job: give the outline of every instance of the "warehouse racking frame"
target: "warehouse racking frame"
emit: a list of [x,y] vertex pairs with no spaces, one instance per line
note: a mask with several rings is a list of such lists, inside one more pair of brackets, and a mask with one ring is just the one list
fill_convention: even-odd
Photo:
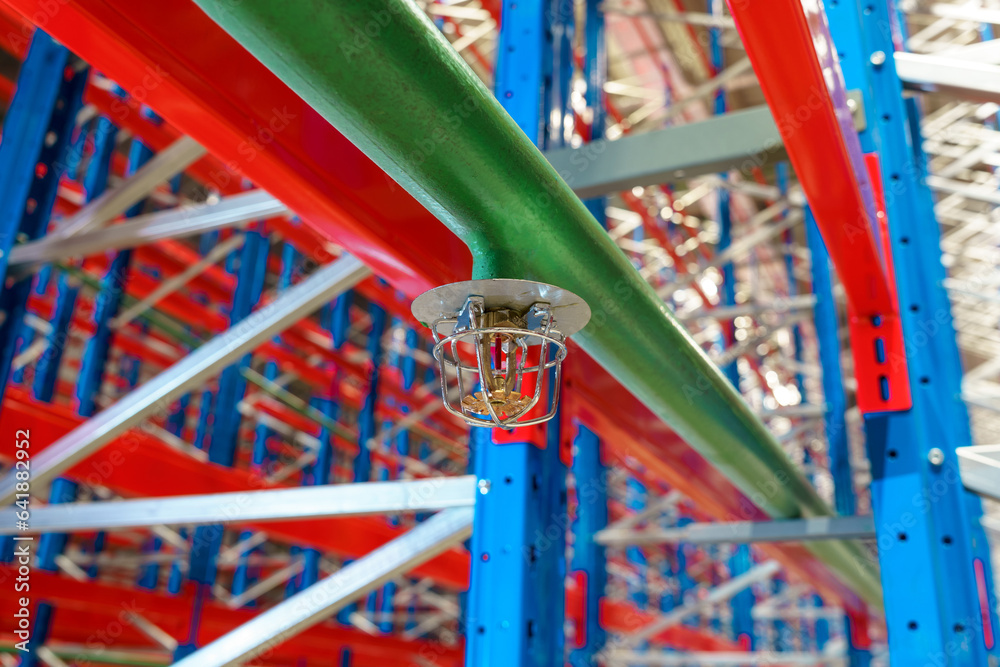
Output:
[[[340,659],[342,664],[456,664],[463,633],[467,664],[555,664],[569,645],[572,664],[682,664],[715,659],[715,664],[868,664],[872,634],[881,639],[874,556],[848,537],[876,539],[890,655],[900,665],[941,658],[957,666],[995,663],[996,602],[979,498],[964,490],[955,471],[991,473],[987,451],[971,446],[957,354],[935,219],[990,196],[988,182],[966,185],[925,173],[917,103],[901,87],[948,88],[978,99],[994,95],[952,59],[899,52],[906,20],[891,7],[840,0],[821,11],[792,1],[765,15],[743,2],[705,14],[524,1],[501,6],[429,5],[444,38],[417,5],[393,2],[282,9],[262,0],[145,7],[118,0],[7,0],[5,49],[24,58],[0,143],[6,219],[0,364],[11,377],[0,418],[6,456],[30,422],[34,492],[50,487],[47,507],[32,510],[34,530],[80,528],[39,537],[32,650],[23,663],[177,661],[189,664]],[[408,314],[408,299],[432,285],[469,277],[469,252],[448,227],[480,249],[475,262],[563,284],[600,306],[605,316],[662,336],[645,357],[670,370],[667,387],[627,357],[628,337],[586,332],[569,357],[562,414],[546,428],[470,433],[438,411],[425,337]],[[605,81],[604,15],[619,12],[608,31],[645,47],[639,56],[610,58],[657,74],[680,101],[648,100],[622,113],[613,103],[606,143],[601,91],[637,91]],[[858,516],[856,462],[841,369],[850,364],[869,451],[873,516]],[[323,490],[283,489],[291,481],[334,488],[349,502],[304,521],[297,507],[261,517],[252,503]],[[545,262],[521,261],[522,244],[549,216],[589,242],[548,236]],[[727,112],[727,96],[752,65],[770,108]],[[575,276],[573,264],[603,266],[641,296],[623,308],[608,300],[609,285]],[[659,21],[709,25],[707,54],[690,32],[673,40],[680,62],[646,30]],[[188,528],[117,533],[129,504]],[[827,246],[847,300],[852,356],[842,357],[836,297],[826,258]],[[964,45],[970,18],[942,4],[934,31]],[[217,497],[121,501],[113,498],[225,493],[251,498],[219,516]],[[946,175],[978,180],[962,152],[944,152]],[[243,607],[283,586],[285,601],[254,617]],[[522,184],[505,191],[503,211],[474,184],[503,189],[505,170]],[[328,49],[331,34],[343,48],[311,72],[295,66]],[[697,121],[642,132],[650,114]],[[735,26],[748,56],[725,68]],[[538,186],[556,201],[533,214],[528,194]],[[982,110],[944,105],[943,115],[955,124]],[[496,75],[483,51],[498,25]],[[760,280],[771,302],[737,297]],[[336,612],[338,622],[278,643]],[[664,297],[696,336],[691,339],[661,305]],[[406,116],[398,113],[402,81],[412,82]],[[718,546],[723,530],[754,547]],[[694,89],[681,79],[687,69],[708,74]],[[506,117],[474,76],[491,80]],[[115,635],[90,646],[94,624]],[[198,250],[174,239],[202,233]],[[6,477],[3,497],[14,500],[16,479]],[[388,510],[406,515],[386,521],[366,515]],[[566,600],[567,529],[573,523]],[[148,594],[122,585],[127,571]],[[925,182],[948,195],[935,205]],[[845,644],[828,652],[831,632]],[[467,602],[452,597],[470,582]],[[648,650],[662,643],[687,653]]]

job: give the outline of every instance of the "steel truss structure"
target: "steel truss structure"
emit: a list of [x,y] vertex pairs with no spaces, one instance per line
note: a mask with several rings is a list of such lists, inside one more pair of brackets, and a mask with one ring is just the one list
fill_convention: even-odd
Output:
[[[1000,8],[983,3],[774,0],[765,11],[752,3],[685,0],[386,0],[289,4],[266,0],[0,0],[0,94],[6,106],[0,150],[0,373],[0,498],[0,586],[30,621],[0,620],[0,663],[26,665],[574,665],[1000,665],[994,572],[1000,478],[1000,358],[998,265]],[[585,298],[595,317],[569,348],[556,420],[509,431],[471,428],[443,408],[430,334],[410,315],[410,300],[437,284],[499,275],[555,283]],[[22,565],[30,566],[30,591],[18,592]]]

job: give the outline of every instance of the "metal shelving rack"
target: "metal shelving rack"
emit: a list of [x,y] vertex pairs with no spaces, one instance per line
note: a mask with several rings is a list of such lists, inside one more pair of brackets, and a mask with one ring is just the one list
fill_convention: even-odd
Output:
[[[30,521],[19,530],[17,509],[0,510],[3,598],[14,601],[17,550],[31,536],[30,642],[0,622],[0,663],[63,665],[1000,665],[989,535],[996,521],[976,493],[989,496],[1000,467],[995,464],[996,7],[831,1],[824,7],[783,0],[765,9],[737,1],[325,3],[312,13],[268,0],[4,0],[0,3],[0,94],[7,107],[0,144],[0,456],[12,468],[20,442],[31,441]],[[543,428],[471,430],[441,409],[429,337],[409,313],[409,301],[428,287],[464,279],[473,271],[469,248],[452,231],[456,203],[465,194],[425,165],[453,173],[482,213],[481,226],[521,210],[535,184],[556,192],[554,174],[500,196],[501,171],[529,163],[535,145],[607,234],[557,194],[535,224],[590,225],[563,278],[637,331],[679,321],[689,334],[668,340],[673,354],[637,370],[618,347],[584,336],[567,358],[560,415]],[[487,104],[487,86],[519,129],[481,135],[485,151],[470,129],[486,114],[490,133],[506,119]],[[619,262],[602,286],[571,275],[573,263]],[[658,319],[622,296],[651,288]],[[294,65],[314,48],[330,59],[307,72]],[[0,481],[5,502],[22,490],[12,469]],[[388,142],[393,126],[416,128],[400,146]],[[618,307],[594,296],[626,284]],[[678,389],[669,400],[652,378],[660,372]],[[435,109],[429,99],[472,101]]]

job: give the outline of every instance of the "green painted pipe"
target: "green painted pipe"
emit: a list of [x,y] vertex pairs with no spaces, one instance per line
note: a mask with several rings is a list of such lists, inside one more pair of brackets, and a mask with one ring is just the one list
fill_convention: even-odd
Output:
[[[195,0],[217,22],[469,245],[474,258],[474,278],[523,278],[555,284],[581,295],[594,311],[590,324],[574,338],[608,371],[764,510],[776,518],[827,515],[831,512],[738,393],[681,326],[570,189],[418,7],[410,0],[239,0]],[[808,547],[866,602],[881,606],[880,584],[872,564],[855,542],[811,542]]]

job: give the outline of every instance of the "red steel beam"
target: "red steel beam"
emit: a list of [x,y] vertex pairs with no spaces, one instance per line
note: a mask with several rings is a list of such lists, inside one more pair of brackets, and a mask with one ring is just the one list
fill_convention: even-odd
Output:
[[[66,476],[92,484],[101,484],[126,497],[190,495],[281,488],[266,481],[255,472],[224,467],[199,461],[139,430],[134,429],[67,471]],[[399,535],[402,531],[381,518],[355,517],[319,521],[311,520],[270,523],[261,528],[276,541],[309,546],[356,559]],[[43,403],[31,399],[20,389],[12,387],[7,390],[0,416],[0,455],[13,461],[16,429],[30,428],[32,451],[36,454],[84,421],[70,407]],[[463,549],[454,548],[415,569],[416,575],[430,577],[440,584],[462,590],[468,586],[469,554]]]
[[[728,3],[743,42],[779,129],[787,152],[806,195],[850,300],[865,315],[876,315],[894,309],[876,227],[872,190],[860,161],[860,146],[856,137],[851,143],[847,131],[854,133],[841,78],[837,83],[839,90],[829,91],[827,79],[836,79],[840,68],[832,69],[817,56],[815,40],[817,36],[809,23],[826,20],[820,15],[807,14],[800,0],[778,0],[769,12],[754,11],[749,3],[732,1]],[[844,100],[843,109],[838,104],[838,94]],[[832,49],[832,42],[826,41],[826,49]]]
[[[65,576],[34,570],[30,582],[32,600],[54,602],[56,610],[50,638],[63,642],[78,642],[90,648],[101,646],[112,652],[117,646],[158,648],[133,625],[128,612],[138,613],[180,641],[187,641],[194,598],[189,589],[176,596],[97,581],[80,582]],[[417,656],[422,656],[443,667],[462,665],[463,651],[462,645],[448,646],[428,641],[406,640],[390,635],[372,635],[331,622],[324,622],[274,646],[263,658],[265,664],[294,664],[298,658],[307,658],[310,662],[329,663],[342,646],[353,650],[352,665],[406,667],[418,663]],[[197,645],[202,646],[253,618],[259,612],[246,609],[232,609],[216,602],[206,602],[200,617]],[[0,565],[0,581],[12,581],[17,571],[9,566]],[[9,631],[6,617],[0,629]],[[90,662],[100,663],[99,657]]]
[[146,104],[182,132],[196,139],[221,161],[224,167],[209,174],[213,184],[222,189],[246,176],[289,205],[306,221],[363,260],[375,272],[411,296],[471,272],[471,256],[466,246],[268,70],[212,22],[190,0],[138,3],[127,0],[78,0],[52,5],[41,0],[4,0],[9,6],[40,26],[73,51],[102,70],[131,94],[134,100]]
[[[728,4],[783,141],[786,151],[808,200],[851,307],[852,350],[858,370],[858,402],[862,412],[905,410],[912,406],[907,375],[902,334],[888,248],[876,206],[876,195],[862,153],[846,98],[843,81],[821,4],[789,0],[775,0],[765,13],[752,3],[730,0]],[[877,344],[885,349],[884,357],[892,362],[874,360]]]

